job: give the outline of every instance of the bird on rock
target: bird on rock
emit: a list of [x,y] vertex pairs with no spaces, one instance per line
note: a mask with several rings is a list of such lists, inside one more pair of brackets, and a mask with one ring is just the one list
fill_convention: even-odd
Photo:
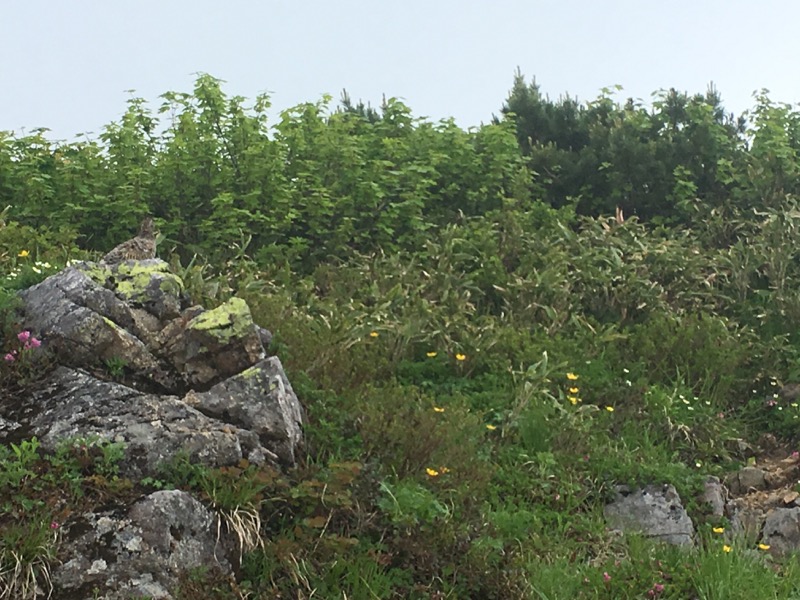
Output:
[[126,260],[142,260],[155,258],[156,242],[156,232],[153,218],[148,216],[143,221],[137,236],[118,245],[103,257],[102,262],[106,264],[117,264]]

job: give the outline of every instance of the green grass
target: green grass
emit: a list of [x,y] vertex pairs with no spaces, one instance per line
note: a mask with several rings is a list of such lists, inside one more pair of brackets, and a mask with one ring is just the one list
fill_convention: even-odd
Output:
[[[788,450],[795,443],[797,408],[765,406],[763,396],[789,378],[796,353],[785,339],[771,337],[713,308],[693,314],[676,305],[621,325],[579,311],[584,299],[572,298],[572,316],[563,320],[551,310],[527,312],[508,295],[508,311],[464,299],[471,284],[447,278],[426,285],[425,313],[401,259],[353,259],[352,264],[326,271],[323,294],[308,277],[284,273],[282,286],[265,283],[275,274],[245,265],[241,295],[249,302],[256,320],[274,332],[274,345],[307,412],[305,455],[297,467],[284,473],[248,465],[208,470],[179,455],[164,466],[160,475],[137,482],[121,482],[116,469],[123,448],[95,440],[71,440],[50,457],[42,454],[34,439],[0,449],[0,500],[9,515],[32,515],[18,524],[0,527],[3,568],[24,563],[40,584],[60,540],[43,524],[59,501],[88,511],[98,499],[92,485],[121,498],[163,487],[190,490],[223,516],[226,528],[239,537],[242,554],[239,582],[226,582],[213,571],[188,573],[174,594],[189,598],[204,589],[215,598],[432,598],[637,598],[798,598],[796,565],[736,544],[727,553],[713,536],[702,535],[697,550],[681,550],[606,531],[602,511],[616,484],[673,483],[699,526],[709,518],[693,499],[707,474],[723,475],[746,460],[735,442],[741,437],[754,443],[763,432],[774,431]],[[0,382],[21,395],[33,373],[0,362]],[[207,271],[197,266],[195,289],[233,292],[228,275],[213,286]],[[6,329],[6,350],[15,347],[18,332],[12,322]],[[383,285],[375,273],[400,285]],[[590,305],[599,314],[598,297]]]

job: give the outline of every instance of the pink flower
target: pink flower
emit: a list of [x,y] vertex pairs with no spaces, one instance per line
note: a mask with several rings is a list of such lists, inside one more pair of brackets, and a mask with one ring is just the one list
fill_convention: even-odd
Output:
[[603,572],[603,578],[604,582],[608,582],[611,580],[611,576],[606,572]]
[[52,521],[50,525],[50,528],[53,529],[58,529],[60,525],[59,524],[57,521]]
[[8,353],[4,356],[4,360],[8,362],[12,362],[15,361],[15,357],[12,353]]
[[30,339],[31,335],[30,331],[26,330],[22,330],[17,336],[19,341],[24,343],[28,341]]
[[41,346],[41,341],[39,340],[35,337],[31,337],[28,342],[25,343],[25,347],[26,349],[37,348]]
[[797,460],[799,457],[800,459],[800,452],[796,451],[793,451],[790,456],[792,459]]
[[659,593],[663,592],[665,587],[663,584],[657,583],[653,585],[653,588],[654,592]]

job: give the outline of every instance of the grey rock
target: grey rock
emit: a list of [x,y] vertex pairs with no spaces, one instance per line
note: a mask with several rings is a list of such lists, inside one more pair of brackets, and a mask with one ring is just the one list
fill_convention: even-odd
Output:
[[762,533],[762,542],[770,546],[770,552],[777,556],[784,556],[800,550],[800,508],[795,507],[791,508],[775,508],[767,514],[764,523]]
[[270,347],[273,337],[272,332],[262,327],[258,326],[257,331],[262,345],[266,350]]
[[630,490],[624,486],[618,486],[616,499],[604,508],[604,515],[610,528],[626,532],[636,532],[653,539],[676,545],[693,545],[694,528],[692,522],[681,503],[680,497],[672,485],[650,485],[640,489]]
[[725,488],[717,477],[709,476],[704,483],[704,489],[698,499],[701,504],[706,504],[710,509],[710,515],[720,517],[724,516],[727,494]]
[[[85,262],[71,267],[20,293],[23,303],[23,327],[35,332],[60,364],[78,367],[102,366],[108,360],[122,361],[131,372],[138,374],[137,379],[147,382],[155,382],[169,389],[177,379],[139,337],[142,319],[137,309],[141,307],[135,302],[131,304],[125,294],[103,286],[96,280],[111,277],[112,269],[105,269]],[[161,273],[161,261],[152,261],[155,273]],[[149,285],[142,274],[139,281],[146,289]],[[130,292],[142,302],[138,292]]]
[[20,423],[4,418],[0,417],[0,437],[3,438],[7,437],[14,432],[19,430],[21,427]]
[[[124,455],[119,464],[120,475],[134,479],[161,476],[160,465],[186,453],[192,462],[219,468],[243,463],[294,466],[302,443],[303,410],[277,357],[267,358],[264,346],[272,336],[255,324],[245,301],[235,298],[212,310],[187,305],[183,285],[164,262],[155,259],[107,264],[79,263],[22,292],[21,325],[43,341],[41,350],[56,366],[23,395],[0,399],[0,441],[15,441],[36,435],[45,451],[55,451],[64,440],[99,438],[120,444]],[[94,588],[106,599],[140,597],[167,598],[180,573],[199,566],[218,568],[230,574],[231,555],[238,559],[239,544],[217,539],[217,519],[189,494],[174,491],[154,493],[131,507],[119,507],[66,519],[59,556],[63,561],[53,574],[59,598],[95,598]]]
[[757,542],[760,537],[765,518],[764,510],[760,507],[756,505],[749,505],[743,498],[737,498],[727,503],[726,508],[726,513],[729,517],[731,525],[731,531],[736,536],[744,540],[746,545],[751,545]]
[[131,307],[139,307],[161,320],[167,320],[178,316],[185,301],[183,282],[179,277],[170,272],[168,264],[158,259],[136,261],[125,261],[111,266],[103,265],[92,266],[88,263],[87,273]]
[[207,387],[227,377],[237,374],[266,356],[258,328],[253,321],[247,304],[239,298],[231,298],[228,302],[210,311],[194,308],[181,319],[174,321],[162,335],[162,347],[160,351],[183,376],[192,389]]
[[726,480],[732,494],[743,494],[757,490],[763,490],[767,488],[767,473],[758,467],[748,466],[743,468],[739,471],[730,475]]
[[202,413],[248,429],[258,435],[261,443],[270,448],[286,463],[295,464],[296,450],[302,441],[302,415],[299,402],[277,357],[271,357],[201,393],[190,392],[183,398],[187,405],[197,408]]
[[189,406],[177,397],[143,393],[120,384],[100,381],[82,371],[59,367],[33,395],[32,402],[37,408],[30,421],[31,430],[41,441],[45,449],[53,451],[63,439],[97,436],[125,444],[125,455],[120,466],[122,475],[132,477],[157,476],[159,465],[180,453],[187,452],[193,461],[214,467],[234,465],[244,458],[254,463],[279,462],[276,453],[262,446],[257,434],[210,417]]
[[58,596],[93,598],[95,588],[108,600],[148,597],[163,599],[173,598],[168,591],[177,585],[179,575],[189,569],[200,567],[212,567],[226,574],[232,573],[231,564],[227,557],[227,549],[233,547],[235,541],[224,536],[225,528],[217,529],[218,517],[185,492],[172,490],[154,492],[127,509],[85,514],[71,522],[64,533],[72,540],[64,548],[60,565],[53,570],[52,577]]

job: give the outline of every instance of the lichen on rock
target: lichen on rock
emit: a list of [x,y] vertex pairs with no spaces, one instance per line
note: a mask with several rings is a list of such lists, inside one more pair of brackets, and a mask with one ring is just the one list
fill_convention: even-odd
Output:
[[[302,442],[303,411],[277,357],[266,357],[270,333],[256,325],[245,301],[236,297],[211,310],[189,303],[182,282],[163,261],[152,259],[111,264],[78,263],[21,292],[20,324],[41,339],[57,366],[28,394],[0,415],[0,434],[18,435],[21,430],[37,437],[46,451],[54,452],[65,439],[98,438],[122,444],[124,455],[118,466],[120,475],[131,479],[158,478],[161,464],[188,455],[190,461],[217,468],[243,464],[293,466]],[[166,599],[180,571],[213,563],[230,575],[232,562],[218,552],[216,517],[188,494],[176,491],[153,494],[133,506],[100,514],[71,516],[62,527],[72,532],[61,551],[65,562],[52,573],[59,593],[75,594],[95,586],[108,598],[148,595]]]

